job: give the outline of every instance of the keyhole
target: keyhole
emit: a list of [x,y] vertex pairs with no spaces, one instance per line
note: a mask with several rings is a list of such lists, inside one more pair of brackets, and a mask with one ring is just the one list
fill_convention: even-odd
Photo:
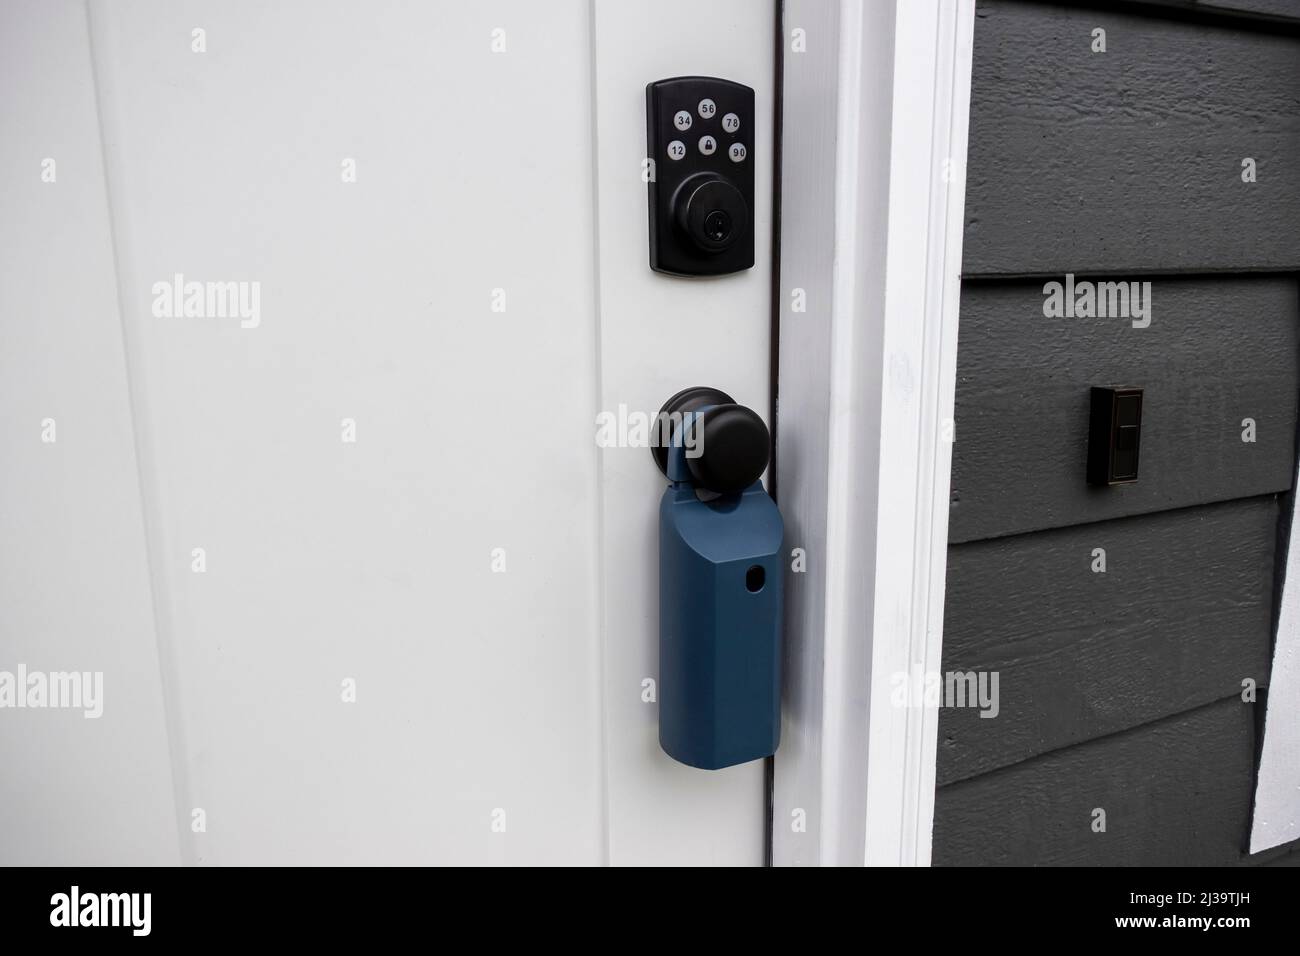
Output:
[[754,565],[747,570],[745,580],[747,590],[752,593],[758,592],[763,588],[765,581],[765,572],[763,567],[759,565]]
[[716,242],[723,242],[731,233],[731,218],[724,210],[714,210],[705,217],[704,228],[707,237]]

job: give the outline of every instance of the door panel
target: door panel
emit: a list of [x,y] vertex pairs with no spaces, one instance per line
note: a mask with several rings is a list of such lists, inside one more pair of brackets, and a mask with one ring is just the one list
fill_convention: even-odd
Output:
[[[670,395],[690,385],[714,385],[765,416],[769,403],[772,153],[774,13],[770,5],[746,0],[633,4],[609,0],[595,4],[595,71],[599,209],[600,407],[614,412],[620,404],[654,413]],[[654,677],[657,664],[657,506],[665,483],[644,448],[606,449],[601,460],[604,633],[606,637],[611,849],[614,862],[761,864],[765,829],[762,763],[754,762],[715,773],[675,764],[658,749],[656,710],[641,700],[641,681]],[[645,150],[644,85],[653,79],[702,73],[730,79],[755,88],[755,217],[755,268],[717,279],[672,279],[648,271],[645,187],[635,188]]]
[[0,4],[0,234],[5,251],[0,264],[0,678],[8,683],[21,672],[102,674],[93,707],[17,709],[0,694],[0,865],[160,865],[179,861],[177,816],[173,797],[164,709],[122,341],[85,6],[73,0]]
[[[739,276],[696,282],[651,274],[646,249],[644,83],[676,73],[715,73],[757,88],[759,118],[772,116],[772,9],[746,0],[710,4],[522,3],[91,3],[91,26],[149,543],[187,861],[201,863],[760,863],[764,833],[761,763],[710,774],[675,764],[657,748],[655,704],[643,702],[642,681],[656,678],[656,513],[663,482],[644,448],[596,448],[595,421],[600,410],[648,411],[685,384],[715,384],[760,411],[768,406],[771,129],[757,130],[757,267]],[[166,317],[178,273],[186,283],[260,283],[257,315]],[[206,832],[187,826],[193,808],[206,811]]]

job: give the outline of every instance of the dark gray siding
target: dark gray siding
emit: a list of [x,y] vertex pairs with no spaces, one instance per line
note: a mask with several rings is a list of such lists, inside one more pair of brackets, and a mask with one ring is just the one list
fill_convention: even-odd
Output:
[[[1000,713],[990,720],[971,707],[941,710],[933,859],[936,864],[1290,864],[1300,856],[1287,850],[1247,858],[1259,705],[1242,702],[1243,679],[1267,692],[1281,533],[1289,521],[1300,381],[1300,1],[1221,0],[1195,8],[1175,1],[1073,8],[1011,0],[982,0],[977,7],[943,671],[998,671]],[[1098,490],[1084,483],[1089,386],[1134,385],[1145,387],[1140,481]],[[1083,281],[1151,281],[1151,326],[1137,329],[1125,318],[1045,318],[1043,285],[1068,273]],[[1093,27],[1107,30],[1107,53],[1090,52]],[[1241,159],[1255,158],[1258,182],[1241,182]],[[1256,441],[1241,441],[1245,418],[1254,420]],[[1095,549],[1105,550],[1106,572],[1093,571]],[[1093,828],[1096,809],[1106,811],[1105,832]]]
[[[1289,275],[1151,280],[1152,314],[1150,327],[1136,330],[1126,319],[1048,319],[1043,316],[1043,282],[966,284],[961,303],[956,401],[958,409],[949,538],[958,542],[1284,491],[1293,480],[1297,369],[1300,329],[1296,321],[1298,285]],[[1145,387],[1140,482],[1100,491],[1080,481],[1085,469],[1089,390],[1091,385],[1139,385]],[[1242,420],[1254,419],[1258,441],[1242,443]],[[1139,274],[1129,270],[1105,278],[1125,279]]]
[[[1069,865],[1220,865],[1240,859],[1242,835],[1248,829],[1253,788],[1254,722],[1250,711],[1231,698],[1111,737],[1102,738],[938,790],[934,837],[936,863]],[[1105,810],[1105,832],[1093,832],[1094,811]]]
[[[1275,529],[1280,515],[1276,496],[1262,497],[962,545],[950,548],[944,644],[946,662],[955,669],[999,672],[1000,710],[996,718],[982,718],[976,709],[951,709],[943,714],[937,782],[942,785],[1239,694],[1244,677],[1267,684]],[[1107,572],[1094,574],[1092,552],[1104,548]]]
[[[966,275],[1134,271],[1146,272],[1293,269],[1300,267],[1300,155],[1294,147],[1300,134],[1300,61],[1294,36],[1100,10],[987,3],[978,12],[967,194],[967,226],[963,268]],[[1091,30],[1106,29],[1107,53],[1091,53]],[[1241,182],[1242,159],[1257,160],[1257,183]]]

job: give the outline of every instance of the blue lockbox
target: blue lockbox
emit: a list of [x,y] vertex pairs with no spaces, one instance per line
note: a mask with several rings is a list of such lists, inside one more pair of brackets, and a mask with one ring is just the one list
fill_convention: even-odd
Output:
[[[669,440],[663,460],[670,483],[660,500],[660,565],[659,732],[661,747],[674,759],[697,768],[718,769],[772,755],[779,743],[784,563],[782,559],[783,519],[758,478],[768,461],[768,432],[756,414],[713,389],[693,389],[674,397],[682,423],[664,431]],[[688,392],[695,396],[693,403],[680,400]]]

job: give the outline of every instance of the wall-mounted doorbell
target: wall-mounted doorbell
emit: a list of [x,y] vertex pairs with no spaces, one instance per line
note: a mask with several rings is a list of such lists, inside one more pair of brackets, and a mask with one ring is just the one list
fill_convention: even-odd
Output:
[[679,762],[702,769],[717,769],[772,755],[779,744],[783,583],[783,518],[760,480],[769,460],[770,436],[760,416],[717,389],[696,386],[679,392],[664,404],[652,450],[657,465],[670,482],[660,501],[659,537],[660,559],[659,737],[662,749]]
[[1096,485],[1110,485],[1134,482],[1138,476],[1143,390],[1139,387],[1092,387],[1090,394],[1090,422],[1087,469],[1087,482]]
[[742,271],[754,266],[753,212],[754,90],[723,79],[694,76],[660,80],[646,86],[648,155],[653,161],[653,174],[648,182],[650,267],[657,272],[681,276],[714,276]]

